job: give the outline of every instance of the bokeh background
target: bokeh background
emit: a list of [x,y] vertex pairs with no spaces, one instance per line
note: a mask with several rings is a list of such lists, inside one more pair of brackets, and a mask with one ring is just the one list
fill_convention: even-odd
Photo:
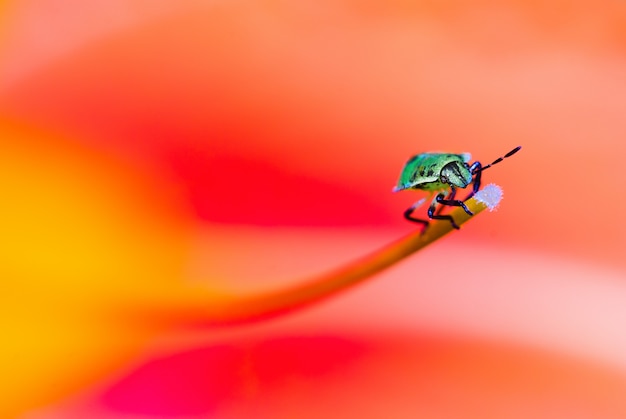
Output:
[[[308,1],[21,0],[0,2],[0,244],[1,406],[3,417],[54,418],[181,417],[188,418],[449,417],[542,417],[617,418],[626,416],[626,245],[624,156],[626,151],[626,2],[621,0],[548,2]],[[285,286],[354,259],[413,229],[400,215],[419,195],[390,192],[407,157],[427,150],[467,151],[486,164],[519,144],[522,151],[484,174],[505,189],[500,210],[479,216],[456,233],[362,285],[334,299],[283,318],[233,327],[175,328],[163,320],[127,318],[121,308],[137,302],[159,305],[160,297],[187,285],[247,292]]]

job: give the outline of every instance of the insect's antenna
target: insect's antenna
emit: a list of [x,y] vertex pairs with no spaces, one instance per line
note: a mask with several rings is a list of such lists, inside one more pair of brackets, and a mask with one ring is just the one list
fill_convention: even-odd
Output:
[[475,174],[481,172],[502,161],[506,158],[510,157],[520,150],[523,147],[519,146],[518,146],[504,155],[504,156],[500,157],[489,164],[485,166],[479,167],[478,167],[471,173]]

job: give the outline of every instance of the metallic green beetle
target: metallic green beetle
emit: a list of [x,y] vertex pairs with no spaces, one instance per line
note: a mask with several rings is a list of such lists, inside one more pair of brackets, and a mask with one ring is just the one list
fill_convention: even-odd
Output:
[[[469,166],[471,157],[469,153],[456,154],[436,152],[418,154],[410,158],[403,168],[397,185],[393,188],[394,192],[409,189],[414,189],[428,191],[432,194],[439,192],[432,201],[427,212],[429,219],[448,219],[454,228],[459,229],[452,216],[439,214],[444,206],[461,206],[468,215],[474,215],[461,200],[454,200],[458,188],[465,188],[473,182],[472,190],[465,200],[470,198],[480,189],[481,172],[511,156],[521,149],[520,145],[503,156],[495,160],[484,168],[478,160]],[[422,199],[414,204],[404,212],[404,216],[407,220],[423,224],[424,230],[430,225],[428,221],[412,217],[412,213],[426,200]],[[437,204],[442,204],[438,209]]]

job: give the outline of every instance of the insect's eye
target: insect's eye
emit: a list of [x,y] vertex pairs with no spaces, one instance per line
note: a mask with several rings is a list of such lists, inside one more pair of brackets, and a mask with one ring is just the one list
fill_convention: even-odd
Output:
[[447,176],[443,175],[440,176],[440,181],[444,183],[448,183],[448,179]]

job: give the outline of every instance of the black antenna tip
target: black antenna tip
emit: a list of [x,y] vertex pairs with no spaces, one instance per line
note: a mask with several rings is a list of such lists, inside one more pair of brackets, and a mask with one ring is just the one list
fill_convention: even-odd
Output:
[[506,154],[505,154],[504,158],[507,158],[511,156],[517,152],[523,147],[519,146],[518,146]]

